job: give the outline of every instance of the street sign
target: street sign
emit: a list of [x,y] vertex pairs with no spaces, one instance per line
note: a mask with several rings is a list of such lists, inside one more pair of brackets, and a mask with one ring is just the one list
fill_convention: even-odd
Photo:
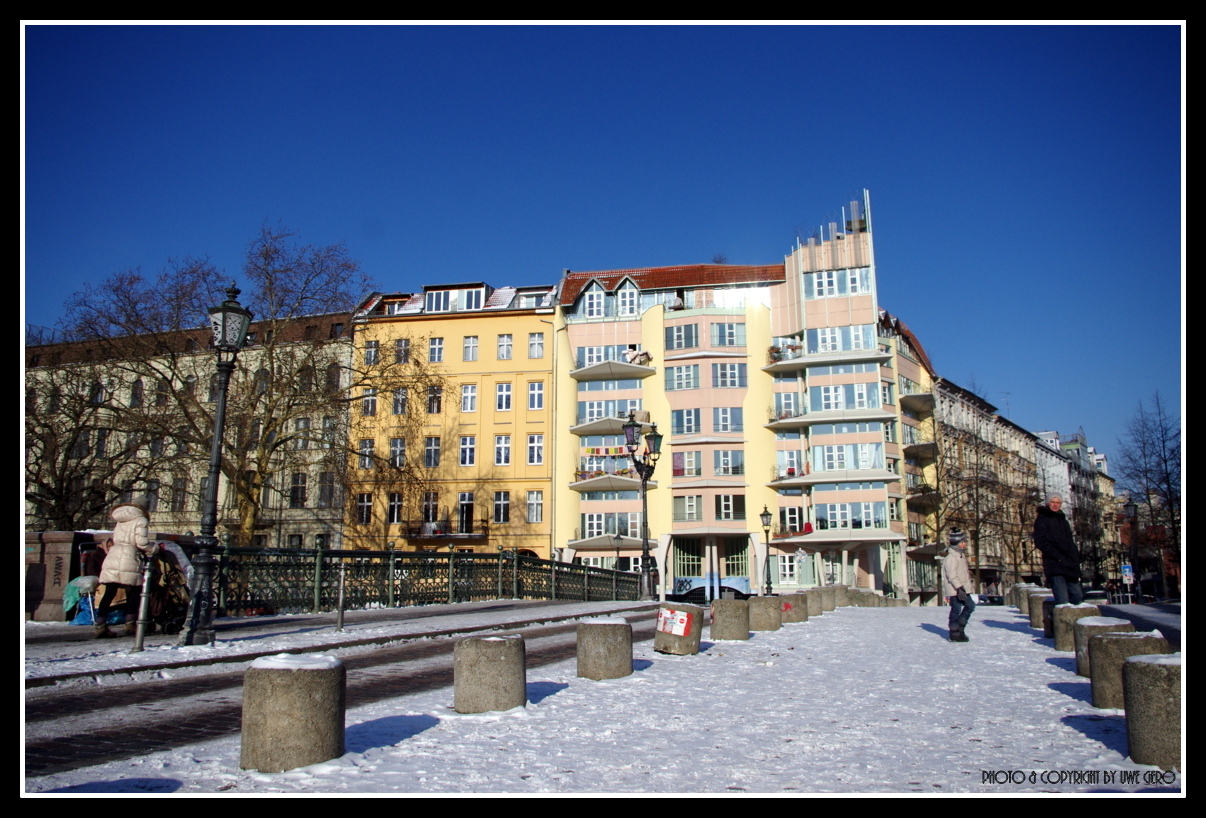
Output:
[[1134,572],[1133,567],[1129,564],[1123,564],[1121,567],[1124,583],[1128,585],[1134,584]]

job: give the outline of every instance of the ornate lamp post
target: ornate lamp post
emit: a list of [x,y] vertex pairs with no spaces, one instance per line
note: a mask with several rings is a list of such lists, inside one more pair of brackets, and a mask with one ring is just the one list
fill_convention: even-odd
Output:
[[194,561],[197,578],[197,588],[191,604],[188,624],[181,637],[180,645],[212,644],[215,639],[213,627],[213,595],[214,561],[212,551],[218,545],[216,536],[218,483],[221,470],[223,438],[228,387],[238,353],[244,345],[253,315],[236,300],[241,291],[233,283],[226,291],[227,299],[219,305],[208,309],[217,353],[217,400],[212,430],[210,466],[202,506],[200,533],[197,539],[200,549]]
[[640,598],[646,601],[655,601],[658,595],[654,592],[650,570],[649,539],[647,500],[647,484],[655,469],[656,463],[660,456],[660,448],[663,435],[657,432],[657,425],[653,423],[650,433],[645,436],[646,448],[643,455],[635,454],[640,443],[641,424],[635,420],[635,414],[630,411],[627,422],[623,426],[629,456],[641,480],[642,520],[642,558],[640,580]]
[[764,510],[759,516],[764,531],[765,545],[766,550],[764,567],[765,587],[765,596],[772,596],[772,583],[770,574],[769,551],[769,537],[773,516],[764,504]]

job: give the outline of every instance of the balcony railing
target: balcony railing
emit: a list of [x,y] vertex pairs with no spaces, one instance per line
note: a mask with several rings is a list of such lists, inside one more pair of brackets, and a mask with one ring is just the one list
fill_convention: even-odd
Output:
[[405,538],[412,539],[455,538],[484,538],[489,536],[489,525],[487,520],[456,520],[446,519],[435,521],[407,521],[402,524]]

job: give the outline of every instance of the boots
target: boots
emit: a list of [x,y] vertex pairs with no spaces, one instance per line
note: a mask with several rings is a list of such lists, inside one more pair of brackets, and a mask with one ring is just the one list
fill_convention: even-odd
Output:
[[136,621],[129,620],[125,622],[122,633],[122,636],[132,637],[136,635],[137,627]]
[[954,642],[968,642],[969,640],[966,635],[963,626],[957,625],[949,629],[949,641]]
[[106,623],[101,622],[94,625],[95,634],[94,638],[99,639],[113,638],[118,635],[110,631]]

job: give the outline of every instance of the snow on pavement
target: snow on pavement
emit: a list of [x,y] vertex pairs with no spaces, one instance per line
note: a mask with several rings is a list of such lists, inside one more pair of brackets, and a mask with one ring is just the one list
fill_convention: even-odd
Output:
[[528,794],[615,793],[695,794],[934,793],[1139,792],[1181,794],[1180,776],[1128,761],[1123,713],[1091,707],[1088,678],[1076,676],[1074,654],[1057,652],[1012,608],[979,607],[973,617],[967,645],[947,643],[943,608],[845,608],[742,641],[706,642],[699,656],[670,656],[654,653],[650,640],[634,645],[634,675],[600,682],[577,678],[574,660],[528,670],[529,706],[504,713],[465,715],[453,713],[451,687],[366,705],[347,712],[346,755],[332,761],[274,775],[239,769],[238,736],[26,781],[27,793],[108,792],[280,794],[467,793]]

